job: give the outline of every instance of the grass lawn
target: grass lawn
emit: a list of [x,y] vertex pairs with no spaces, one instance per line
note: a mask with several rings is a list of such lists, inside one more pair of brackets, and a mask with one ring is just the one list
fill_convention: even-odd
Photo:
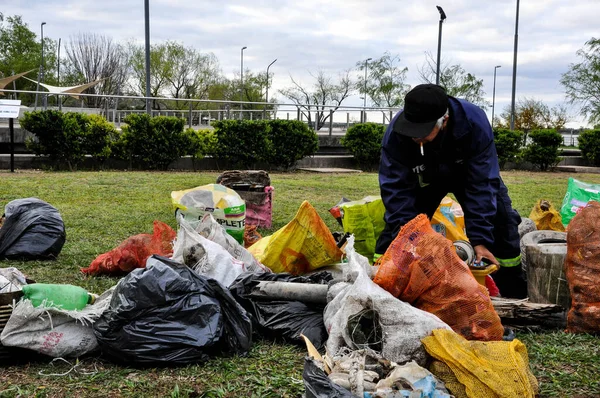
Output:
[[[219,172],[98,172],[52,173],[32,172],[0,173],[0,207],[13,199],[35,196],[57,207],[66,223],[67,241],[58,260],[47,262],[1,261],[0,267],[15,266],[38,282],[76,284],[97,294],[117,283],[118,279],[109,277],[85,277],[78,268],[87,266],[96,256],[113,248],[128,236],[151,231],[153,219],[161,220],[176,228],[176,223],[170,201],[170,192],[214,182]],[[259,340],[246,358],[216,358],[204,364],[177,368],[147,369],[125,368],[97,358],[83,358],[75,370],[64,376],[46,376],[66,372],[72,367],[64,363],[51,366],[45,363],[0,368],[0,397],[27,396],[119,396],[274,397],[297,397],[303,393],[302,374],[304,349]],[[528,348],[533,371],[540,381],[542,396],[573,397],[600,396],[600,350],[595,337],[584,335],[569,335],[559,331],[540,334],[519,334]],[[377,176],[373,173],[351,174],[325,174],[294,173],[290,174],[270,174],[275,191],[273,209],[274,225],[272,231],[284,226],[294,215],[303,200],[309,200],[333,232],[341,229],[328,211],[342,196],[353,199],[379,194]],[[558,209],[565,193],[569,175],[558,173],[503,172],[515,209],[527,217],[537,199],[549,199]],[[575,178],[589,182],[600,183],[600,175],[576,174]],[[262,230],[263,235],[271,232]]]

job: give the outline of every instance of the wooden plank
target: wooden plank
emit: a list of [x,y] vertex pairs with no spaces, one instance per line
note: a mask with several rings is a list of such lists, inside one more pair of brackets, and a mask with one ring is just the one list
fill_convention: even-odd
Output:
[[562,329],[566,327],[566,318],[567,310],[563,307],[553,304],[532,303],[526,299],[520,300],[518,299],[492,298],[492,303],[496,311],[502,320],[503,324],[512,326],[525,327],[533,327],[541,329]]

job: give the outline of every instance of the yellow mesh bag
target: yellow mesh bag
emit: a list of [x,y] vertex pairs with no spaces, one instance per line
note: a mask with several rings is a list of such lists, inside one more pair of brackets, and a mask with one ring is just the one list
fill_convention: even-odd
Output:
[[452,371],[460,383],[464,385],[467,396],[471,398],[518,397],[535,397],[538,393],[538,383],[529,368],[528,354],[525,345],[516,339],[510,342],[500,341],[485,342],[479,341],[468,341],[453,331],[439,329],[433,331],[433,335],[421,339],[428,353],[436,359],[445,363]]
[[560,214],[552,205],[548,200],[541,199],[533,207],[529,217],[536,225],[537,230],[552,230],[562,232],[566,231],[562,222],[562,218]]
[[464,385],[460,383],[448,365],[441,361],[437,360],[432,360],[429,366],[429,371],[438,379],[442,381],[449,392],[456,398],[468,398]]
[[294,275],[301,275],[324,266],[341,261],[342,252],[338,247],[332,234],[309,201],[304,201],[293,220],[270,236],[264,237],[248,248],[258,261],[267,266],[275,273],[289,272]]

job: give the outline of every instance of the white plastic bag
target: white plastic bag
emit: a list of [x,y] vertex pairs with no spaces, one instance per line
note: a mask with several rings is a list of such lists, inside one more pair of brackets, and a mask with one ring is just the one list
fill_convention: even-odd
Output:
[[114,287],[105,292],[92,304],[79,311],[65,311],[55,307],[33,306],[30,300],[24,298],[16,304],[9,319],[0,336],[1,345],[29,349],[55,358],[64,357],[77,357],[97,349],[98,345],[93,328],[93,324],[109,306]]
[[[242,273],[247,271],[244,263],[236,259],[218,244],[207,239],[194,230],[190,224],[179,216],[179,228],[173,250],[173,260],[187,265],[198,273],[205,276],[216,280],[226,287],[232,284],[235,279]],[[150,256],[146,266],[150,266],[150,262],[154,261]]]
[[272,272],[269,268],[260,263],[250,252],[237,242],[235,238],[229,234],[223,226],[217,222],[211,214],[206,214],[198,221],[192,221],[189,223],[199,234],[207,239],[220,245],[236,259],[242,261],[249,272],[259,273],[266,272]]
[[14,292],[22,290],[22,286],[27,284],[26,278],[17,268],[13,267],[9,267],[7,268],[0,268],[0,293],[7,293]]
[[450,327],[434,315],[413,307],[409,304],[401,301],[377,285],[369,278],[367,270],[370,266],[367,258],[357,253],[354,249],[354,237],[350,236],[346,249],[346,253],[348,257],[348,264],[344,270],[344,279],[348,282],[341,282],[332,286],[328,295],[329,302],[324,311],[324,322],[329,335],[326,347],[328,352],[335,357],[343,347],[348,347],[352,350],[365,348],[356,344],[348,328],[349,319],[365,310],[371,310],[377,314],[379,321],[375,327],[379,327],[382,338],[382,347],[381,354],[384,358],[399,363],[403,363],[412,360],[423,366],[427,358],[426,352],[421,342],[421,338],[429,336],[434,329],[446,329],[450,331]]

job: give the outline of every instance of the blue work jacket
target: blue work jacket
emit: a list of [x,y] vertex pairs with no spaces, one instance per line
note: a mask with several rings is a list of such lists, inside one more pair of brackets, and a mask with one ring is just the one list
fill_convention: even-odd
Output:
[[410,138],[399,134],[393,130],[394,123],[401,112],[396,115],[388,127],[383,137],[379,175],[381,196],[386,209],[385,218],[387,226],[378,242],[376,252],[383,254],[402,226],[422,212],[432,214],[439,203],[435,204],[434,210],[424,208],[416,204],[416,199],[426,192],[431,192],[437,196],[453,192],[459,201],[465,214],[466,233],[473,246],[481,244],[491,247],[493,240],[493,225],[497,207],[496,199],[501,183],[498,161],[492,129],[483,110],[475,105],[465,100],[449,97],[449,118],[446,128],[430,143],[424,144],[424,156],[421,155],[420,146]]

